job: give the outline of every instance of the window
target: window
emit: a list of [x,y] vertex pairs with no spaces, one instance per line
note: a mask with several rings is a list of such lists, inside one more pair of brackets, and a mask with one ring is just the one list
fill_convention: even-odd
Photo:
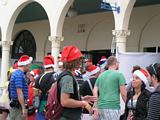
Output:
[[160,52],[160,47],[159,46],[157,47],[144,47],[143,51],[146,52]]
[[14,41],[12,49],[12,58],[15,59],[19,59],[20,57],[21,56],[25,54],[26,55],[32,56],[34,60],[36,57],[36,45],[35,40],[33,36],[30,31],[26,30],[25,30],[19,33]]

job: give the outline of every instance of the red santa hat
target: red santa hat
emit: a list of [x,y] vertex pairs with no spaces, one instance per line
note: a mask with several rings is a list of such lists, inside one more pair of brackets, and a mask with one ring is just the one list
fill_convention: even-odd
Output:
[[105,69],[105,68],[107,64],[107,58],[104,56],[103,55],[98,63],[98,65],[99,65],[101,69]]
[[145,84],[149,83],[148,82],[147,78],[148,76],[148,74],[146,70],[142,69],[138,70],[137,70],[132,74],[135,75],[141,79],[144,83]]
[[45,56],[43,61],[44,65],[44,68],[50,68],[50,67],[54,68],[54,60],[53,56],[49,55],[48,55],[46,56]]
[[30,64],[31,64],[31,63],[33,59],[34,58],[27,56],[29,55],[22,55],[18,61],[18,66],[24,66]]
[[82,54],[78,48],[74,46],[67,46],[63,48],[62,53],[62,58],[61,59],[64,63],[64,61],[69,62],[70,62],[79,58],[82,57]]
[[31,71],[30,70],[30,74],[34,76],[34,80],[35,79],[40,75],[41,71],[39,69],[35,69]]
[[92,65],[88,67],[86,74],[89,76],[93,75],[99,72],[100,72],[100,68],[98,66]]

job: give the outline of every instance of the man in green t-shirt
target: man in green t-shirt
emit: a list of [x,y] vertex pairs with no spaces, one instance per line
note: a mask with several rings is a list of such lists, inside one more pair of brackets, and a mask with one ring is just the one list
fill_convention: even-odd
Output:
[[[125,102],[126,98],[126,94],[127,94],[125,86],[125,79],[122,73],[118,72],[117,70],[119,66],[119,62],[117,61],[116,57],[112,56],[108,58],[108,70],[106,71],[101,74],[100,75],[96,81],[96,83],[94,89],[94,96],[98,97],[98,101],[98,103],[95,103],[95,107],[98,108],[99,113],[102,120],[119,120],[120,112],[120,92],[122,97],[122,98]],[[99,92],[99,96],[98,96],[98,92]]]

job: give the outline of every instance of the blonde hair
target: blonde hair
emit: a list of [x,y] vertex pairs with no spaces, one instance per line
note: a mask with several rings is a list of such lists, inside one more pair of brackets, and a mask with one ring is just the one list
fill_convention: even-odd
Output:
[[107,63],[107,67],[114,65],[118,62],[117,58],[114,56],[110,56],[108,59]]

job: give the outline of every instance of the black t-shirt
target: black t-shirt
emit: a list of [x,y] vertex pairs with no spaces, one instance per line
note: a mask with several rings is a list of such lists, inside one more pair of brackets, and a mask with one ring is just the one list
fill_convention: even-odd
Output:
[[45,93],[43,94],[47,93],[50,88],[55,81],[54,74],[56,72],[49,72],[45,73],[39,76],[35,81],[35,83],[34,88],[39,89],[43,92],[41,93]]
[[[80,92],[82,96],[91,95],[92,97],[93,94],[90,88],[88,81],[84,81],[81,87]],[[97,78],[90,78],[90,81],[91,83],[93,89]]]
[[[92,90],[90,88],[88,81],[84,81],[81,87],[80,92],[82,96],[90,95],[93,96]],[[90,78],[90,81],[91,83],[93,89],[97,78]],[[83,113],[90,113],[85,109],[84,108]]]

